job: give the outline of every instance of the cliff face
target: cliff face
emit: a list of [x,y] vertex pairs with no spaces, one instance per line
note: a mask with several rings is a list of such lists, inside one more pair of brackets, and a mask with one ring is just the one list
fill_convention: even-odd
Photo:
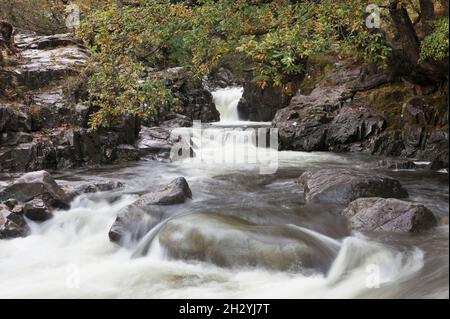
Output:
[[307,75],[300,89],[290,102],[289,106],[278,111],[273,120],[273,126],[279,129],[280,147],[284,149],[302,151],[333,151],[338,152],[355,151],[387,156],[396,156],[431,161],[433,169],[448,168],[448,83],[443,83],[441,87],[423,85],[419,86],[405,80],[388,71],[379,71],[370,66],[359,66],[334,64],[332,68],[322,69],[315,64],[309,66]]

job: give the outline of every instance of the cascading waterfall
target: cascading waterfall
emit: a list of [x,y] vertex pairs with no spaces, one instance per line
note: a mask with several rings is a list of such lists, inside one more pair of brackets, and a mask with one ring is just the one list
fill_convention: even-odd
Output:
[[220,114],[220,122],[234,122],[239,121],[239,119],[237,107],[243,93],[243,88],[239,87],[234,88],[218,89],[212,93],[214,102],[216,107]]
[[[32,234],[28,237],[11,240],[0,240],[0,298],[239,298],[376,298],[425,297],[430,296],[448,298],[448,226],[442,226],[433,234],[426,237],[387,236],[370,238],[355,233],[339,234],[344,232],[336,221],[338,211],[327,214],[333,207],[316,204],[311,207],[315,214],[308,214],[305,203],[299,203],[299,192],[295,180],[302,168],[355,166],[358,162],[351,158],[324,153],[279,152],[280,172],[267,176],[259,175],[253,168],[237,163],[229,166],[203,163],[199,165],[183,161],[166,164],[145,161],[129,167],[87,171],[83,176],[104,177],[113,176],[125,181],[129,192],[181,176],[186,176],[193,193],[193,200],[172,209],[168,218],[155,227],[133,248],[121,248],[108,241],[108,232],[119,211],[135,201],[136,196],[123,194],[114,201],[102,194],[80,196],[74,201],[70,210],[55,212],[55,217],[41,224],[31,223]],[[168,222],[191,214],[223,214],[230,221],[225,228],[204,233],[215,237],[220,242],[235,231],[244,231],[246,226],[233,226],[237,217],[264,227],[255,227],[248,232],[266,240],[265,226],[279,227],[305,234],[331,251],[334,259],[326,273],[306,273],[291,271],[276,271],[258,267],[220,267],[205,261],[175,259],[167,255],[159,236]],[[222,121],[237,121],[237,104],[242,93],[240,87],[215,91],[214,98],[220,112]],[[407,180],[410,192],[434,203],[443,216],[448,216],[448,195],[437,197],[431,190],[441,184],[425,185],[419,177],[416,183],[411,182],[415,173],[410,171]],[[214,158],[224,146],[216,143],[203,143],[206,162]],[[241,134],[216,131],[229,141]],[[209,224],[205,222],[197,227],[208,229]],[[215,249],[232,249],[219,245]],[[446,252],[436,248],[447,246]]]

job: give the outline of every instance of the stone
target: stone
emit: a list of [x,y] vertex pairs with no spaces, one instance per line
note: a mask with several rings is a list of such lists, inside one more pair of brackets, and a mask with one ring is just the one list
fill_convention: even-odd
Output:
[[12,198],[22,202],[26,202],[32,200],[37,197],[42,196],[43,200],[48,207],[65,209],[69,208],[70,197],[58,185],[48,172],[44,171],[37,171],[25,174],[19,178],[0,193],[0,200],[6,200]]
[[422,205],[391,198],[360,198],[350,203],[350,204],[341,214],[348,218],[351,226],[354,229],[365,231],[379,232],[415,233],[429,229],[437,225],[437,221],[434,215],[429,209]]
[[380,160],[377,164],[377,166],[381,168],[393,170],[408,169],[413,169],[417,168],[416,164],[412,161],[408,160],[399,160],[383,159],[385,160]]
[[254,224],[235,217],[223,216],[210,213],[208,214],[191,214],[171,219],[163,226],[155,240],[159,240],[160,245],[171,258],[183,260],[196,260],[212,263],[221,267],[255,267],[281,271],[293,271],[321,273],[326,273],[338,251],[326,245],[315,237],[294,226],[284,225],[271,226]]
[[29,219],[38,222],[42,222],[52,218],[53,216],[49,209],[44,202],[42,198],[35,198],[30,201],[26,202],[24,206],[23,207],[23,214]]
[[192,193],[186,180],[183,176],[174,180],[161,190],[156,192],[151,192],[143,195],[133,204],[139,207],[143,207],[151,205],[169,205],[182,204],[188,199],[192,199]]
[[392,178],[381,175],[371,173],[367,173],[349,169],[322,169],[315,171],[308,171],[302,174],[298,181],[304,188],[304,194],[306,202],[317,202],[343,204],[347,204],[361,197],[404,198],[408,197],[408,191],[402,186],[400,182]]
[[30,233],[30,229],[24,218],[23,214],[20,214],[12,212],[7,209],[6,205],[0,205],[0,239],[9,239],[21,237],[26,237]]

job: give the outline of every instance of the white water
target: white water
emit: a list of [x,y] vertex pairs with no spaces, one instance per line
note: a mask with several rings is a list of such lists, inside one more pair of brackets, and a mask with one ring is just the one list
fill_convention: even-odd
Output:
[[[336,256],[327,274],[304,275],[300,273],[272,271],[260,268],[236,269],[221,268],[208,263],[178,260],[170,260],[160,245],[157,229],[146,235],[154,240],[148,243],[142,242],[136,249],[149,248],[148,256],[140,258],[132,258],[135,249],[121,248],[109,242],[108,232],[120,209],[133,202],[137,197],[126,195],[114,203],[83,196],[76,199],[70,210],[55,212],[55,218],[42,224],[32,224],[32,234],[26,238],[10,240],[0,240],[0,298],[329,298],[400,297],[421,296],[420,272],[424,269],[426,255],[422,250],[411,245],[406,249],[379,243],[357,234],[339,240],[310,229],[286,223],[307,233],[335,251]],[[212,211],[218,208],[210,201],[219,198],[224,209],[231,209],[230,202],[239,202],[241,198],[234,198],[240,191],[233,193],[212,183],[215,175],[238,172],[242,173],[254,171],[254,165],[245,166],[241,163],[225,165],[180,162],[157,167],[153,164],[142,164],[124,172],[127,184],[134,185],[158,183],[182,175],[187,177],[195,197],[190,205],[209,206]],[[301,163],[302,167],[327,165],[330,161],[347,166],[356,164],[340,156],[322,153],[279,152],[279,166],[285,169],[296,169]],[[296,208],[297,204],[287,201],[279,205],[276,201],[277,197],[282,197],[291,191],[289,187],[295,187],[291,181],[281,179],[267,186],[265,196],[273,195],[268,200],[260,202],[259,197],[244,198],[243,208],[250,206],[263,211],[278,207],[281,215],[285,214],[284,208]],[[214,98],[228,102],[221,111],[233,110],[238,95],[236,89],[231,89],[227,99],[225,90]],[[223,146],[212,143],[203,145],[210,161],[220,152]],[[391,293],[391,288],[407,282],[420,282],[411,289],[405,289]],[[448,296],[448,290],[437,288],[437,296],[442,297]],[[448,241],[448,225],[443,231],[442,237]],[[257,196],[257,191],[249,191],[248,195]],[[233,120],[233,115],[227,115],[224,120]],[[115,169],[111,176],[115,176],[120,172]],[[192,208],[185,206],[182,211]],[[250,178],[258,179],[258,174]]]
[[212,92],[214,102],[216,107],[220,114],[220,122],[225,123],[231,123],[239,121],[239,119],[237,107],[243,93],[243,88],[239,87],[234,88],[220,89]]

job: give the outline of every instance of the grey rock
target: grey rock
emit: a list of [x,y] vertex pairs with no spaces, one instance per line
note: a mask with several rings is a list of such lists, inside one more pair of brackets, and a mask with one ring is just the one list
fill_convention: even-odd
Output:
[[400,182],[392,178],[381,175],[372,174],[349,169],[323,169],[315,171],[308,171],[302,174],[298,181],[304,188],[304,195],[307,202],[320,202],[342,204],[347,204],[361,197],[406,198],[408,194],[407,190],[402,186]]
[[437,221],[434,215],[429,209],[422,205],[391,198],[360,198],[350,203],[348,207],[341,213],[349,219],[351,227],[358,230],[378,232],[418,232],[426,230],[437,225]]
[[23,207],[23,214],[29,219],[38,222],[42,222],[52,218],[53,216],[49,209],[44,202],[42,198],[35,198],[30,201],[26,202],[24,206]]

